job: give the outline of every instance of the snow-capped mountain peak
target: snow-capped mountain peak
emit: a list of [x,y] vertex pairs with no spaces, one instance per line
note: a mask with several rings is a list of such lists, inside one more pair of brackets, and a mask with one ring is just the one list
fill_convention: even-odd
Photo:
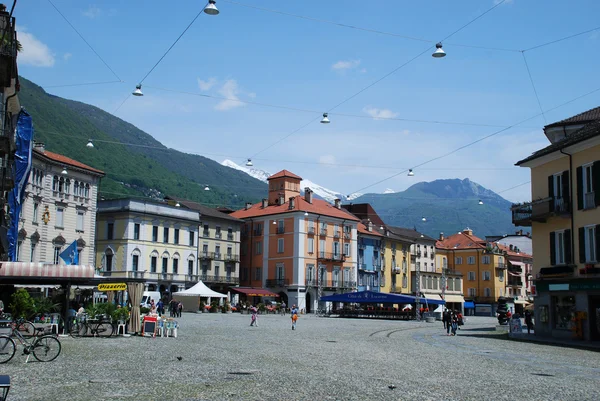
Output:
[[384,190],[383,194],[391,194],[396,192],[392,189],[388,188]]
[[[331,190],[321,186],[309,180],[305,179],[301,182],[302,193],[305,187],[309,187],[316,195],[329,202],[333,203],[335,199],[350,200],[356,199],[362,195],[361,193],[351,194],[349,198],[337,191]],[[224,160],[221,164],[224,166],[232,168],[246,173],[254,178],[267,183],[267,178],[271,176],[271,173],[260,169],[246,166],[241,166],[230,160]]]

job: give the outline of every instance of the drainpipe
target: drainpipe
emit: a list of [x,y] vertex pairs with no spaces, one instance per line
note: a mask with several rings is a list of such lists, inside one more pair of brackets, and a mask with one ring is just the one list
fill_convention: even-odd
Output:
[[574,200],[575,202],[573,191],[573,167],[572,154],[567,153],[562,149],[560,149],[560,152],[565,155],[569,156],[569,185],[570,201],[569,210],[571,214],[571,256],[572,260],[571,263],[574,264],[576,259],[575,257],[574,226]]

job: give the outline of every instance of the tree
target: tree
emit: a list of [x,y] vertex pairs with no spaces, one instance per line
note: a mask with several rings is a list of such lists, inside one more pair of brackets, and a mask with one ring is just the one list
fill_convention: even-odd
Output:
[[30,295],[24,288],[19,288],[15,293],[11,295],[11,303],[8,305],[14,318],[27,318],[32,315],[35,311],[35,307],[34,302]]

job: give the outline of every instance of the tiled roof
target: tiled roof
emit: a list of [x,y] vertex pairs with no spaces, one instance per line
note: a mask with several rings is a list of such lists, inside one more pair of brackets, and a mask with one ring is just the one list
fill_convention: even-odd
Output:
[[406,228],[402,227],[390,226],[386,226],[389,231],[398,236],[414,240],[419,240],[436,241],[435,239],[419,232],[413,229]]
[[173,200],[177,202],[182,206],[188,209],[194,210],[199,212],[201,216],[207,216],[219,219],[227,220],[242,223],[241,220],[230,215],[219,211],[196,202],[190,201],[182,198],[178,198],[173,196],[166,196],[165,199],[169,200]]
[[591,122],[560,141],[552,144],[542,149],[535,152],[530,156],[516,163],[517,166],[529,161],[554,152],[564,148],[594,137],[600,135],[600,120]]
[[368,232],[367,225],[363,223],[359,223],[357,229],[357,230],[359,234],[376,236],[378,237],[382,237],[383,235],[378,232],[378,230],[374,224],[373,226],[373,230]]
[[486,242],[478,237],[461,232],[461,233],[451,235],[445,238],[441,242],[440,240],[436,241],[436,247],[444,249],[486,249]]
[[248,209],[242,209],[231,213],[231,216],[241,219],[297,212],[299,211],[326,216],[355,221],[359,221],[359,219],[343,209],[338,209],[324,200],[314,199],[312,204],[307,202],[303,196],[299,195],[295,197],[295,208],[291,210],[289,208],[289,201],[281,205],[270,205],[263,209],[261,203],[254,204]]
[[593,121],[600,120],[600,107],[596,107],[563,120],[548,125],[544,128],[573,124],[582,123],[588,123]]
[[285,169],[267,178],[267,180],[276,179],[274,178],[288,177],[301,180],[303,179],[299,176]]
[[66,166],[71,166],[90,171],[102,175],[106,174],[102,171],[94,168],[75,160],[59,154],[45,150],[43,152],[37,149],[33,149],[34,153],[47,158],[53,161]]
[[533,258],[533,256],[523,252],[515,252],[511,250],[510,251],[510,247],[503,244],[497,243],[495,243],[500,249],[506,252],[509,257],[516,257],[529,258]]

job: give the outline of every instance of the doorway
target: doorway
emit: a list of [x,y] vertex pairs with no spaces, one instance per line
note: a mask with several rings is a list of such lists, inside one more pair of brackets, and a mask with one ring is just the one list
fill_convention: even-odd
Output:
[[306,313],[312,313],[312,297],[310,293],[310,292],[307,291],[306,294],[305,299],[306,297]]
[[590,332],[590,339],[593,341],[600,341],[600,296],[589,296],[589,310]]

